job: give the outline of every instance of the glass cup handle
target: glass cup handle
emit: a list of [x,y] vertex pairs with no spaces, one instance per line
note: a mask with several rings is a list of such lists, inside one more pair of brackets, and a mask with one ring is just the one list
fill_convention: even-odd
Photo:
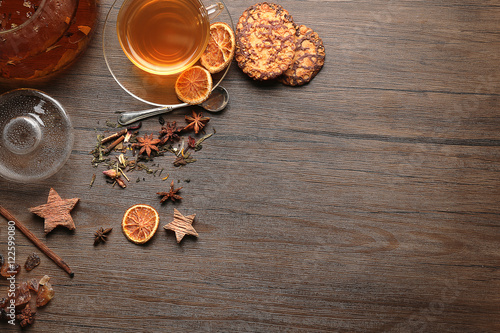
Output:
[[208,14],[209,20],[211,21],[217,17],[222,11],[224,8],[224,7],[223,3],[219,2],[206,7],[206,10]]

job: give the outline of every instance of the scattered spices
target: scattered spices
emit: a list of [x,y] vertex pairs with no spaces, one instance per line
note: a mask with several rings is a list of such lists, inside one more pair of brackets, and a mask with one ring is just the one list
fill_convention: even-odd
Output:
[[176,122],[174,120],[171,125],[168,121],[166,124],[167,125],[162,127],[159,133],[159,136],[161,140],[160,144],[163,145],[167,143],[169,141],[179,140],[180,138],[178,134],[182,129],[177,128]]
[[169,178],[169,174],[167,174],[167,176],[163,178],[162,177],[162,181],[164,181],[168,179]]
[[70,276],[70,277],[74,277],[74,274],[68,265],[56,254],[42,242],[27,228],[7,210],[0,205],[0,214],[8,221],[15,221],[15,227],[22,233],[37,247],[45,254],[55,263],[60,267],[66,271]]
[[35,319],[36,311],[32,310],[29,304],[27,304],[25,308],[21,311],[21,313],[16,316],[16,319],[20,322],[20,326],[23,328],[34,323]]
[[126,134],[127,133],[127,129],[126,128],[122,130],[107,137],[102,139],[101,142],[101,144],[104,144],[110,141],[115,140],[120,137]]
[[187,216],[182,215],[177,209],[174,209],[174,220],[168,224],[164,226],[165,229],[174,231],[176,236],[177,243],[181,243],[180,242],[186,234],[191,235],[198,237],[198,234],[191,224],[194,222],[195,214]]
[[28,257],[25,263],[25,267],[26,271],[30,271],[32,270],[40,264],[41,260],[39,256],[35,253],[33,251]]
[[125,138],[123,142],[124,143],[129,143],[132,137],[132,133],[128,132],[127,132],[125,136]]
[[42,205],[28,209],[33,213],[45,219],[44,228],[45,233],[47,234],[58,226],[63,226],[71,230],[75,230],[75,225],[70,213],[79,200],[79,198],[67,199],[63,200],[53,188],[51,188],[49,194],[47,204]]
[[171,182],[171,183],[169,192],[159,192],[156,194],[163,197],[160,201],[161,204],[170,198],[172,202],[175,202],[177,200],[181,200],[182,198],[181,196],[177,194],[182,188],[182,187],[175,189],[174,188],[174,181]]
[[157,146],[160,142],[160,140],[158,139],[153,139],[153,134],[149,135],[151,136],[144,135],[143,139],[142,137],[137,137],[138,143],[134,144],[133,147],[136,148],[140,148],[139,154],[144,154],[142,153],[146,152],[147,156],[150,157],[152,151],[154,151],[158,152],[159,150]]
[[207,122],[209,122],[210,118],[208,117],[203,117],[202,113],[201,111],[198,115],[193,109],[192,114],[192,116],[185,116],[185,119],[188,124],[184,129],[185,131],[191,129],[193,129],[197,135],[203,128],[204,128]]
[[121,177],[122,174],[114,169],[108,169],[110,170],[103,171],[103,174],[115,181],[120,187],[125,188],[126,188],[127,185],[126,184]]
[[159,124],[163,126],[165,123],[165,122],[164,118],[160,115],[158,119],[159,123]]
[[183,154],[185,153],[181,153],[172,164],[176,167],[187,165],[186,164],[195,162],[196,160],[191,158],[191,154],[189,153]]
[[[175,121],[169,122],[163,121],[158,138],[153,138],[153,134],[138,137],[142,122],[119,131],[109,136],[97,135],[97,144],[91,153],[93,156],[92,163],[95,168],[102,163],[106,165],[108,170],[102,172],[107,176],[105,181],[113,186],[117,185],[123,188],[128,187],[123,178],[130,182],[129,178],[125,172],[143,171],[156,177],[161,177],[164,168],[160,168],[159,164],[150,163],[155,157],[164,156],[169,153],[175,154],[174,166],[179,167],[196,161],[187,150],[199,151],[202,147],[201,143],[215,133],[215,129],[212,134],[205,135],[198,140],[190,134],[185,141],[181,135],[182,131],[192,130],[197,133],[203,131],[210,118],[204,116],[200,113],[192,112],[192,116],[186,116],[189,125],[180,129]],[[121,151],[114,161],[108,155],[113,151]],[[129,161],[126,156],[129,149],[132,153],[134,160]],[[96,179],[94,173],[88,186],[92,187]],[[136,177],[136,183],[141,182],[141,177]],[[179,144],[173,143],[180,140]],[[166,180],[168,176],[161,179]]]
[[216,134],[216,132],[214,128],[213,133],[208,134],[204,136],[198,140],[196,141],[194,149],[196,151],[198,151],[202,149],[201,143],[202,143],[207,139]]
[[94,167],[97,167],[98,164],[103,162],[107,160],[103,157],[103,150],[102,146],[101,141],[103,137],[102,135],[97,135],[97,143],[95,148],[89,153],[94,156],[91,163],[92,163]]
[[173,163],[174,166],[177,167],[183,166],[187,164],[187,161],[183,158],[185,157],[181,155],[179,156],[178,156],[176,160]]
[[97,245],[102,242],[103,243],[105,243],[109,234],[112,230],[112,228],[109,228],[105,229],[101,227],[96,231],[94,235],[95,239],[94,242],[94,246]]
[[125,140],[125,136],[123,135],[119,137],[114,141],[105,149],[103,150],[103,154],[107,155],[108,154],[116,147]]
[[54,290],[49,282],[50,278],[49,276],[45,275],[39,282],[40,287],[37,293],[36,302],[36,307],[40,307],[44,306],[53,298],[55,294]]

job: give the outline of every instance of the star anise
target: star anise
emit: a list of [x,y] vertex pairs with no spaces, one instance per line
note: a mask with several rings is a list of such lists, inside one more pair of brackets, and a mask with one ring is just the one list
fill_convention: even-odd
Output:
[[27,304],[25,308],[16,317],[20,322],[20,326],[24,328],[25,327],[32,324],[33,323],[35,319],[36,311],[32,311],[29,304]]
[[169,199],[170,198],[172,202],[175,202],[175,200],[181,200],[182,198],[181,196],[177,194],[182,188],[182,187],[175,189],[174,188],[174,181],[171,182],[171,183],[169,192],[159,192],[156,194],[164,197],[160,200],[160,203],[162,203]]
[[177,128],[176,121],[173,121],[171,125],[168,121],[166,124],[166,126],[162,126],[162,127],[159,133],[159,137],[161,140],[160,144],[163,145],[169,141],[172,141],[177,140],[180,138],[177,133],[179,133],[182,129]]
[[107,237],[112,230],[112,228],[109,228],[105,229],[101,227],[95,232],[94,237],[95,235],[94,245],[96,245],[100,243],[100,242],[104,242],[103,243],[107,241]]
[[198,115],[195,111],[192,111],[192,116],[187,116],[186,114],[185,119],[188,123],[188,125],[183,129],[185,130],[194,129],[194,130],[197,135],[201,129],[202,131],[206,124],[210,119],[209,117],[203,117],[202,113],[201,111]]
[[158,147],[156,146],[160,143],[160,139],[153,139],[153,134],[149,135],[151,136],[146,135],[145,134],[143,138],[137,136],[137,139],[138,143],[133,144],[134,149],[135,148],[141,148],[139,152],[139,154],[143,154],[145,151],[149,158],[153,150],[157,152],[159,151]]

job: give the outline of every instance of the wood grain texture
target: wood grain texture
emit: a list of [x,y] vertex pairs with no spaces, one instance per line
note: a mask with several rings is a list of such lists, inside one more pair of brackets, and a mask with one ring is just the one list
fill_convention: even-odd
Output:
[[[116,120],[116,111],[140,110],[144,105],[128,96],[112,79],[103,60],[99,32],[84,56],[66,73],[42,89],[66,106],[75,127],[75,146],[65,169],[42,183],[21,185],[0,180],[0,202],[68,263],[76,274],[73,280],[41,254],[42,264],[30,273],[22,272],[20,278],[50,275],[57,295],[38,315],[32,332],[459,332],[500,332],[500,106],[500,5],[498,1],[381,1],[285,0],[281,2],[299,24],[310,26],[322,37],[326,50],[325,67],[310,84],[295,89],[276,83],[256,83],[247,77],[233,64],[223,84],[232,96],[225,112],[212,115],[206,132],[218,131],[196,155],[196,163],[173,169],[169,156],[157,161],[170,175],[168,183],[142,173],[145,180],[135,184],[135,174],[126,190],[110,186],[90,163],[97,132],[112,132],[104,122]],[[173,234],[161,228],[149,243],[141,247],[128,242],[120,231],[120,221],[127,208],[138,203],[150,204],[160,212],[162,226],[173,220],[173,207],[185,214],[197,214],[193,225],[200,238],[186,237],[179,246]],[[82,199],[72,213],[77,227],[74,232],[57,229],[44,237],[42,220],[28,212],[28,208],[45,202],[51,186],[63,197]],[[171,180],[181,180],[183,199],[179,204],[160,204],[155,192],[166,191]],[[20,234],[17,239],[17,255],[21,264],[35,248]],[[93,247],[93,233],[100,227],[114,227],[105,245]],[[233,20],[255,2],[226,1]],[[143,122],[142,134],[159,130],[157,117]],[[0,222],[0,253],[6,253],[6,221]],[[190,108],[176,111],[165,119],[182,123]],[[101,27],[111,0],[101,1]],[[0,324],[1,331],[18,331],[6,324]],[[92,189],[87,186],[95,172],[98,176]],[[4,279],[0,284],[2,291],[8,286]]]

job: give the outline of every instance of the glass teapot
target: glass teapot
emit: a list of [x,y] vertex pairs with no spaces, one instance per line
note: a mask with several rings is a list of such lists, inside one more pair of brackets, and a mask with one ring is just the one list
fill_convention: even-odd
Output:
[[44,82],[72,64],[75,60],[86,48],[94,32],[97,22],[98,15],[97,0],[0,0],[0,85],[6,85],[11,87],[36,84]]

